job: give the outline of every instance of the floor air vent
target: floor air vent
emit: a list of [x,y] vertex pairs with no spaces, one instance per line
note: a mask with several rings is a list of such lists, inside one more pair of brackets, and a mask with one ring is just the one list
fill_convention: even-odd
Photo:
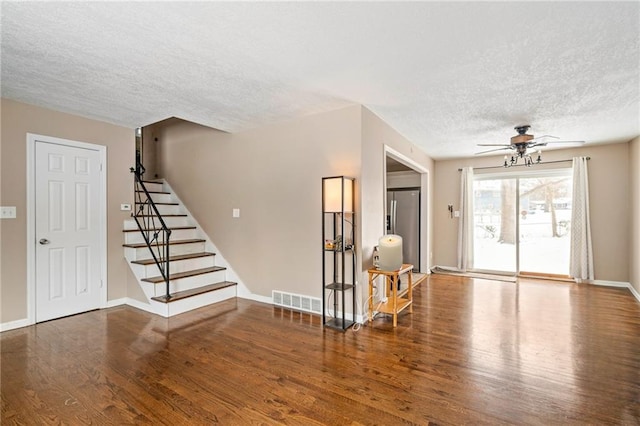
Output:
[[322,306],[321,299],[297,294],[273,290],[272,295],[273,304],[279,306],[312,313],[321,314],[322,312]]

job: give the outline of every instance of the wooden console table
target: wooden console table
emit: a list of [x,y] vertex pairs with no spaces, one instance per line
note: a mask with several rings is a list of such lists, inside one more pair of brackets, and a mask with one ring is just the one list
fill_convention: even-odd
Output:
[[[387,301],[379,304],[377,311],[383,313],[393,315],[393,327],[397,326],[397,314],[408,307],[411,314],[413,312],[412,303],[412,286],[413,288],[412,275],[413,265],[404,263],[400,269],[393,271],[387,271],[376,269],[368,269],[369,279],[369,310],[368,315],[370,323],[373,319],[373,298],[374,280],[381,275],[385,277],[384,283],[385,293]],[[407,272],[408,282],[408,287],[405,294],[404,292],[398,292],[398,288],[399,276]]]

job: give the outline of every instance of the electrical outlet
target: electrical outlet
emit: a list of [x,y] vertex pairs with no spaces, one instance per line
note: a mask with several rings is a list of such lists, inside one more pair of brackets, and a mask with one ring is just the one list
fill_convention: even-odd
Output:
[[232,213],[232,217],[235,218],[239,218],[240,216],[240,209],[238,208],[233,208]]
[[454,211],[454,217],[458,218],[459,216],[460,218],[460,212],[458,211]]
[[123,211],[131,211],[131,204],[121,204],[120,206],[120,210]]
[[16,218],[16,207],[14,206],[4,206],[0,207],[0,218],[3,219],[12,219]]

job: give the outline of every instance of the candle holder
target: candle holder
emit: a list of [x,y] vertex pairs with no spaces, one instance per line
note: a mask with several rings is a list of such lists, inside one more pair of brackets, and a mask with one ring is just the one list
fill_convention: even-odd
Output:
[[400,269],[403,263],[403,241],[401,236],[393,234],[383,235],[379,240],[378,248],[379,264],[379,269],[389,271],[394,271]]

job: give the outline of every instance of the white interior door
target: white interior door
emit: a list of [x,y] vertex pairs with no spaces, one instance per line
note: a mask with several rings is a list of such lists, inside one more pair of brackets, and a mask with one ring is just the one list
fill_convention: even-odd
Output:
[[37,140],[35,144],[35,261],[36,323],[47,320],[99,308],[101,301],[101,235],[100,231],[101,211],[101,155],[99,151]]

